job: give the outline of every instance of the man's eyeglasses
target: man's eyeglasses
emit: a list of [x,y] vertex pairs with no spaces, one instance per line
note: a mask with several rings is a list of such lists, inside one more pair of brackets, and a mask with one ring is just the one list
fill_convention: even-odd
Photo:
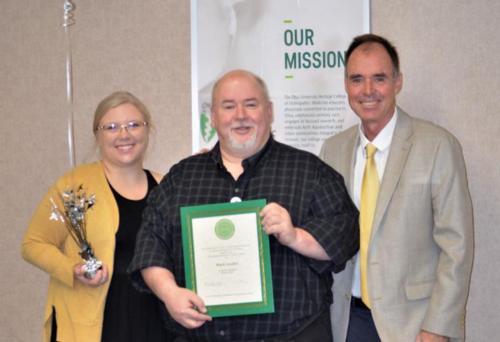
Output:
[[95,131],[102,131],[110,133],[117,133],[121,131],[121,129],[124,129],[128,131],[126,132],[131,132],[136,131],[143,127],[148,125],[148,123],[146,122],[133,120],[123,124],[121,124],[113,122],[102,125],[97,127]]

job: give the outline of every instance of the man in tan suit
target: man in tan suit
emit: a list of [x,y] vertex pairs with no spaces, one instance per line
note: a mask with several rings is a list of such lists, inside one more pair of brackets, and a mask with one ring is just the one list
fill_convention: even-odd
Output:
[[441,341],[460,340],[464,338],[464,321],[473,254],[473,227],[472,208],[461,147],[456,138],[444,129],[429,122],[411,117],[396,105],[396,96],[402,88],[402,76],[396,49],[385,39],[372,33],[354,38],[346,54],[345,85],[351,107],[361,120],[360,124],[330,138],[323,145],[320,157],[343,175],[352,198],[362,213],[362,187],[365,170],[367,145],[375,146],[374,162],[375,176],[378,182],[371,225],[366,241],[366,272],[361,272],[359,252],[347,265],[344,271],[334,275],[332,317],[334,342],[346,341]]

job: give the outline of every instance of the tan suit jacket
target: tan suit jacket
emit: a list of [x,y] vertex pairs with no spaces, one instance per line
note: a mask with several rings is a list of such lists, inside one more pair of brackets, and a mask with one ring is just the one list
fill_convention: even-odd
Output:
[[[372,313],[377,330],[383,342],[413,341],[421,329],[458,339],[464,339],[464,321],[473,255],[473,223],[472,208],[461,147],[456,138],[445,130],[429,122],[413,118],[398,108],[399,113],[379,194],[368,252],[368,286],[372,304]],[[355,154],[359,141],[359,127],[355,126],[326,140],[321,151],[321,158],[343,175],[348,189],[352,191]],[[332,315],[334,342],[345,341],[348,323],[354,261],[350,260],[343,271],[334,275]]]

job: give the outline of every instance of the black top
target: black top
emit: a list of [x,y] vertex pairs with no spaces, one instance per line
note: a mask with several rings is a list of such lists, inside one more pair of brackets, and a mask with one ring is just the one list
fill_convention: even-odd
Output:
[[276,313],[216,318],[197,329],[186,330],[169,317],[167,327],[194,340],[213,341],[233,341],[252,340],[293,333],[310,320],[329,308],[332,301],[331,285],[332,281],[331,271],[341,271],[347,261],[357,252],[359,240],[358,212],[350,199],[344,184],[342,176],[314,155],[277,142],[271,137],[261,152],[243,162],[244,172],[236,181],[223,165],[218,143],[210,152],[190,157],[176,164],[152,194],[144,215],[142,228],[138,236],[135,254],[129,269],[135,284],[146,288],[139,271],[147,266],[161,266],[172,271],[178,284],[185,287],[181,234],[180,207],[192,205],[227,202],[234,196],[247,200],[265,198],[268,203],[276,202],[288,210],[294,225],[306,229],[321,244],[332,260],[328,262],[307,258],[280,244],[274,237],[270,237],[271,263]]
[[102,341],[117,341],[124,342],[151,341],[166,342],[166,333],[161,317],[159,300],[153,295],[149,293],[142,293],[135,289],[127,275],[126,270],[132,258],[137,234],[141,223],[142,213],[146,205],[148,195],[157,184],[155,179],[149,171],[145,170],[148,182],[148,188],[146,196],[140,200],[131,200],[123,197],[110,185],[118,206],[120,222],[116,236],[116,244],[114,256],[114,269],[109,290],[107,295],[104,316],[102,336]]

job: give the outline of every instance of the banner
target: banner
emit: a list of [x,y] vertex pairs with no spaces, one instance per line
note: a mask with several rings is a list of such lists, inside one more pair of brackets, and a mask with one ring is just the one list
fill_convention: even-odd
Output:
[[191,0],[192,68],[192,106],[193,152],[213,146],[217,139],[216,133],[210,124],[211,89],[215,81],[226,72],[233,69],[247,69],[262,77],[268,86],[274,110],[273,134],[278,141],[318,154],[324,139],[357,123],[358,119],[349,107],[344,87],[345,52],[353,37],[369,31],[369,0],[354,0],[348,1],[330,0]]

